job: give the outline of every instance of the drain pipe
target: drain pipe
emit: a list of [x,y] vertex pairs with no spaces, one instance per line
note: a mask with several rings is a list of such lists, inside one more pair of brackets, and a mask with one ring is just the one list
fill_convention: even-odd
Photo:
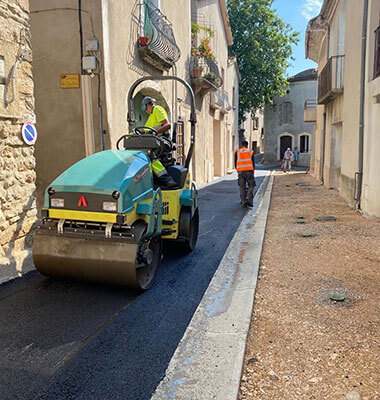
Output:
[[326,111],[324,111],[323,116],[323,130],[321,147],[321,151],[320,168],[320,180],[323,186],[324,182],[324,176],[325,156],[325,151],[326,131]]
[[[178,97],[177,81],[174,81],[173,83],[172,90],[172,94],[173,102],[172,107],[173,123],[176,123],[178,119],[177,96]],[[173,68],[173,74],[174,76],[178,76],[177,67],[175,63],[174,64],[172,68]]]
[[365,72],[366,66],[366,58],[367,36],[368,14],[368,0],[364,0],[363,16],[362,33],[362,41],[361,64],[361,71],[360,94],[360,110],[359,133],[359,144],[358,148],[359,152],[359,169],[357,173],[358,179],[357,186],[356,205],[357,209],[361,209],[361,200],[363,181],[363,170],[364,148],[364,128],[365,94],[365,82],[366,76]]

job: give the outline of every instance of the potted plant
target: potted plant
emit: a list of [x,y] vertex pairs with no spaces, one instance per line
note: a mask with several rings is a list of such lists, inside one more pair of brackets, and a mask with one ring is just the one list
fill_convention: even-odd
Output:
[[149,37],[145,36],[140,36],[139,39],[139,43],[141,47],[145,47],[148,46],[150,39]]
[[192,41],[192,50],[191,48],[192,61],[191,76],[194,78],[201,78],[203,69],[203,66],[200,64],[199,59],[199,54],[198,50],[194,45]]
[[211,72],[206,73],[203,77],[205,79],[212,83],[212,84],[217,85],[218,81],[218,77],[215,73]]
[[194,65],[192,71],[192,77],[198,79],[196,78],[201,78],[202,76],[203,67],[199,65]]

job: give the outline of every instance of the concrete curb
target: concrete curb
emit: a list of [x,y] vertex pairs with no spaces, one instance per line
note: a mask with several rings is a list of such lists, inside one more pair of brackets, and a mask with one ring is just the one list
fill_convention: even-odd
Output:
[[236,400],[238,393],[247,337],[250,324],[255,291],[273,183],[273,174],[266,176],[254,200],[254,206],[243,219],[193,317],[166,371],[165,377],[158,386],[151,400],[175,399],[180,400],[207,400],[211,399]]

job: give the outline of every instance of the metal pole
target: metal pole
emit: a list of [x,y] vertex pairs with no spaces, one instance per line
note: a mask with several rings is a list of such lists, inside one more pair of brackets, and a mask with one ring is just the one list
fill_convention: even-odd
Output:
[[93,116],[91,78],[89,75],[81,75],[82,104],[83,111],[84,131],[85,145],[86,157],[94,153],[95,153],[94,127]]

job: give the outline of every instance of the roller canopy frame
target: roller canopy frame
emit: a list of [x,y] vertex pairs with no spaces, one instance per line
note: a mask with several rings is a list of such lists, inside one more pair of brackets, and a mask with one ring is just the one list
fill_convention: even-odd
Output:
[[176,76],[171,76],[148,76],[140,78],[136,80],[129,90],[128,95],[128,112],[127,117],[129,132],[132,132],[134,128],[135,118],[133,107],[133,99],[136,88],[143,82],[148,81],[165,81],[174,80],[180,82],[187,90],[190,95],[191,101],[191,108],[190,121],[191,125],[190,146],[186,159],[184,167],[188,168],[193,154],[194,149],[195,135],[195,126],[197,122],[196,118],[195,103],[195,96],[193,91],[189,83],[182,79]]

